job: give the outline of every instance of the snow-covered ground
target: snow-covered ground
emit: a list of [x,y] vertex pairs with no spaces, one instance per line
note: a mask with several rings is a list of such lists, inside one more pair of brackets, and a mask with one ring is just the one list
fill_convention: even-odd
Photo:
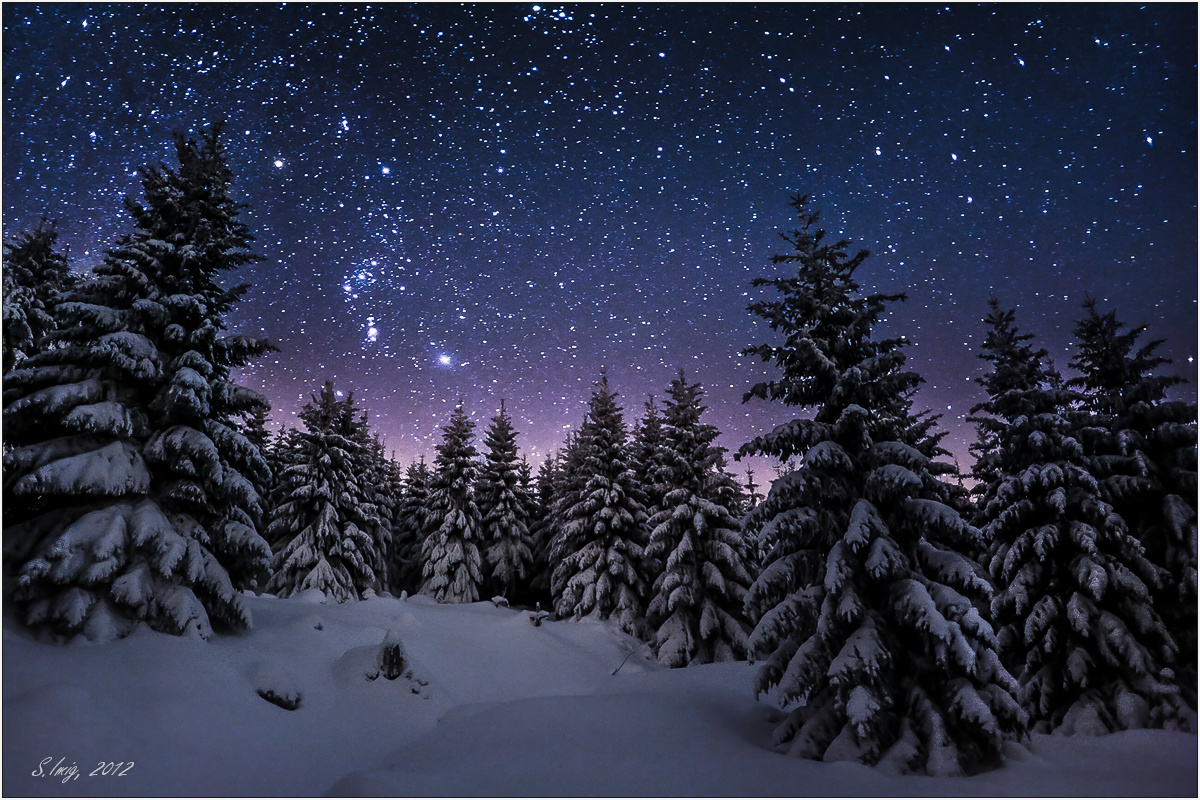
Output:
[[[65,796],[514,795],[830,796],[1033,795],[1196,796],[1197,736],[1163,731],[1136,731],[1094,739],[1035,736],[1029,746],[1012,746],[1004,769],[959,780],[893,776],[856,764],[826,764],[792,759],[770,751],[772,705],[752,698],[749,687],[754,667],[739,662],[668,671],[649,660],[647,648],[609,625],[595,622],[531,624],[529,613],[481,603],[444,607],[422,598],[382,598],[331,606],[304,596],[287,600],[249,597],[256,627],[247,634],[193,642],[142,630],[124,640],[104,645],[43,646],[6,616],[3,632],[3,795]],[[381,644],[390,632],[401,639],[411,666],[411,677],[366,679],[379,670]],[[285,699],[300,694],[300,707],[288,711],[260,697],[259,689]]]

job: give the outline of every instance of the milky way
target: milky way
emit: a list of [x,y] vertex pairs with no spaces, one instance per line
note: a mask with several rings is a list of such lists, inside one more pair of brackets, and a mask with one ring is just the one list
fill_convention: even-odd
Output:
[[980,400],[978,347],[988,296],[998,296],[1065,370],[1074,322],[1088,292],[1129,323],[1148,323],[1195,398],[1197,317],[1196,6],[1079,4],[928,7],[711,4],[659,6],[245,5],[193,4],[164,6],[4,5],[3,211],[5,237],[33,225],[42,213],[56,220],[76,269],[88,269],[129,225],[120,198],[138,192],[137,168],[171,157],[170,135],[225,119],[237,190],[264,261],[236,276],[254,287],[230,320],[231,328],[269,337],[281,348],[241,377],[272,400],[274,421],[287,425],[325,378],[357,397],[400,460],[428,456],[457,401],[482,425],[506,398],[523,450],[537,462],[582,420],[592,385],[604,365],[631,422],[681,367],[706,388],[709,415],[729,449],[795,415],[792,409],[740,398],[768,370],[737,353],[773,335],[746,312],[753,277],[779,274],[768,261],[793,223],[789,197],[811,192],[828,229],[873,252],[859,274],[865,289],[909,293],[888,317],[889,330],[912,338],[909,364],[927,379],[916,404],[942,412],[948,445],[967,467],[968,407]]

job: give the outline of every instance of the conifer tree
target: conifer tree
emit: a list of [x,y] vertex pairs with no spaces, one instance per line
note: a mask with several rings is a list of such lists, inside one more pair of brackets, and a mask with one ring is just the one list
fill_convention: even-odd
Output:
[[376,560],[372,565],[379,589],[385,590],[392,586],[388,568],[392,560],[392,534],[397,504],[398,476],[393,463],[387,458],[383,442],[378,433],[370,433],[365,413],[359,423],[360,433],[357,442],[364,459],[363,484],[366,502],[374,507],[374,518],[369,533],[376,544],[375,551]]
[[552,550],[553,569],[551,591],[559,617],[615,619],[624,631],[639,636],[644,624],[645,577],[639,571],[644,548],[643,529],[646,519],[641,493],[635,479],[622,414],[603,371],[589,403],[589,411],[580,433],[566,479],[567,488],[559,501],[559,521]]
[[270,435],[267,429],[266,424],[270,409],[269,405],[264,403],[249,410],[245,415],[242,427],[242,434],[264,454],[269,450],[270,440]]
[[745,472],[746,478],[746,482],[743,486],[743,494],[744,502],[742,511],[743,515],[747,514],[751,511],[765,498],[759,490],[759,485],[754,479],[755,472],[748,466]]
[[443,432],[443,442],[437,448],[438,455],[434,467],[424,531],[422,550],[424,582],[420,592],[433,598],[440,603],[471,603],[480,599],[480,588],[484,580],[482,559],[479,550],[481,539],[481,516],[475,500],[475,486],[478,472],[477,453],[473,443],[474,424],[466,415],[460,403]]
[[1175,685],[1161,669],[1175,661],[1177,648],[1151,603],[1150,590],[1159,576],[1121,517],[1104,498],[1080,439],[1086,423],[1074,410],[1083,398],[1066,386],[1040,350],[1034,350],[1015,325],[1015,311],[1003,309],[995,298],[989,301],[988,330],[979,357],[991,363],[992,371],[979,380],[989,397],[971,410],[986,445],[975,473],[982,479],[979,521],[988,544],[988,566],[998,591],[992,599],[992,612],[1004,658],[1020,679],[1022,703],[1036,729],[1093,734],[1134,727],[1187,725],[1190,714]]
[[485,440],[488,451],[479,476],[478,491],[482,536],[482,540],[486,545],[486,571],[489,576],[489,590],[510,599],[527,579],[531,570],[532,557],[529,547],[529,520],[531,501],[522,483],[520,466],[517,460],[516,435],[502,399],[499,414],[492,418]]
[[556,603],[553,589],[553,573],[567,555],[583,545],[581,530],[577,525],[568,533],[564,527],[568,519],[568,513],[582,501],[589,475],[585,462],[588,452],[588,442],[580,435],[581,431],[571,431],[559,452],[555,469],[550,474],[550,500],[547,510],[546,530],[547,542],[543,557],[537,558],[538,564],[544,564],[546,569],[535,576],[534,589],[543,589],[551,596],[551,603]]
[[654,397],[650,396],[647,400],[643,416],[633,431],[633,455],[637,480],[644,494],[647,515],[652,516],[661,510],[667,486],[668,463],[671,457],[664,432],[663,421]]
[[267,471],[258,473],[250,477],[255,489],[261,500],[265,519],[265,514],[272,505],[272,499],[276,484],[277,473],[274,461],[272,437],[266,427],[270,406],[265,402],[246,412],[239,428],[243,436],[258,449],[268,467]]
[[404,581],[405,555],[398,551],[401,541],[396,532],[401,524],[401,515],[405,498],[405,477],[393,451],[392,457],[385,457],[383,463],[383,473],[384,493],[389,504],[389,517],[379,536],[387,543],[384,548],[387,580],[384,585],[387,591],[394,596],[398,596],[408,588]]
[[65,256],[55,250],[58,234],[53,222],[48,225],[44,217],[34,230],[21,233],[14,242],[4,242],[3,281],[3,359],[2,367],[5,374],[20,361],[37,352],[43,337],[57,327],[54,315],[57,304],[76,281]]
[[539,466],[530,527],[530,542],[531,560],[529,588],[533,602],[544,602],[550,607],[550,579],[553,567],[550,561],[550,548],[555,527],[552,510],[562,478],[559,454],[552,454]]
[[[1062,381],[1048,360],[1048,352],[1042,348],[1034,349],[1029,343],[1033,335],[1018,333],[1014,324],[1015,310],[1000,310],[998,299],[990,298],[987,321],[990,329],[979,357],[991,364],[991,373],[976,381],[985,388],[991,397],[1020,397],[1024,393]],[[976,416],[982,406],[977,406],[971,411],[977,432],[977,440],[969,448],[976,458],[971,474],[977,482],[976,494],[980,505],[984,505],[987,492],[993,492],[1005,476],[1007,456],[1002,452],[1009,427],[1008,421],[998,415]],[[1029,412],[1029,407],[1014,410]]]
[[757,578],[776,542],[764,540],[761,528],[750,529],[746,526],[750,515],[766,497],[759,491],[760,487],[755,480],[755,472],[748,466],[745,471],[746,481],[740,488],[741,503],[738,516],[743,528],[743,538],[745,545],[745,564],[752,577]]
[[749,515],[748,526],[775,543],[745,605],[756,625],[750,639],[752,654],[765,660],[756,679],[756,694],[774,690],[782,703],[801,703],[775,732],[776,745],[799,757],[887,764],[891,769],[949,775],[1001,762],[1003,739],[1021,730],[1021,711],[1013,696],[1017,686],[1000,663],[992,630],[980,613],[991,591],[983,571],[960,551],[979,535],[946,502],[948,493],[915,434],[910,395],[921,379],[904,368],[903,339],[876,340],[872,334],[883,312],[903,295],[861,294],[853,273],[868,255],[847,256],[847,242],[828,243],[806,198],[797,198],[801,228],[784,237],[795,250],[772,261],[798,265],[795,275],[753,282],[776,289],[780,298],[750,305],[785,341],[745,350],[780,368],[780,378],[755,385],[746,396],[780,401],[812,411],[743,446],[740,453],[799,459],[799,467],[774,482],[766,499]]
[[351,395],[340,401],[332,383],[327,381],[319,394],[302,408],[299,415],[306,428],[289,438],[290,462],[279,477],[281,502],[271,510],[268,534],[278,547],[273,560],[273,575],[266,589],[284,598],[315,588],[337,603],[362,598],[365,591],[379,588],[376,566],[379,562],[379,513],[370,487],[369,452],[364,444],[363,419],[359,417]]
[[528,507],[531,517],[536,504],[535,494],[537,490],[534,479],[532,466],[528,459],[528,455],[522,455],[522,458],[517,467],[518,473],[518,483],[525,495],[529,503]]
[[746,657],[748,628],[741,612],[751,578],[745,566],[745,550],[741,525],[734,515],[739,503],[736,481],[725,471],[724,449],[714,444],[719,433],[715,427],[702,422],[701,385],[687,383],[682,369],[669,388],[662,433],[664,494],[658,511],[649,519],[650,536],[646,554],[664,565],[661,572],[654,577],[654,595],[648,606],[648,624],[655,631],[653,645],[658,660],[670,667]]
[[415,593],[421,585],[423,563],[421,553],[424,539],[425,521],[432,474],[422,455],[418,462],[410,463],[405,473],[400,503],[396,515],[393,531],[392,593],[398,595],[403,592]]
[[1137,346],[1146,325],[1126,331],[1113,310],[1101,315],[1091,297],[1084,302],[1085,315],[1076,326],[1076,353],[1070,364],[1080,375],[1067,383],[1081,392],[1085,419],[1082,441],[1104,498],[1125,521],[1131,534],[1141,542],[1149,559],[1162,570],[1159,581],[1151,587],[1155,607],[1179,647],[1178,660],[1172,668],[1190,705],[1195,709],[1196,649],[1196,404],[1166,399],[1169,388],[1183,382],[1182,377],[1153,374],[1171,361],[1155,352],[1164,340],[1156,340]]
[[[668,485],[670,454],[667,448],[662,417],[655,399],[651,394],[645,403],[643,416],[634,427],[632,434],[631,455],[636,481],[642,492],[648,523],[644,526],[645,541],[649,541],[650,526],[648,520],[662,509],[665,494],[669,489]],[[660,558],[644,551],[641,568],[649,588],[665,567]]]
[[222,275],[258,258],[250,249],[252,238],[229,191],[232,179],[218,125],[196,142],[179,134],[174,142],[178,165],[143,170],[144,201],[125,200],[136,227],[57,306],[58,328],[45,337],[48,346],[11,370],[4,380],[4,504],[6,561],[20,565],[13,595],[28,625],[100,639],[123,635],[139,620],[157,630],[209,637],[215,624],[244,629],[252,622],[238,592],[265,578],[271,552],[258,531],[261,509],[255,486],[268,472],[261,452],[239,430],[238,419],[266,403],[258,394],[235,384],[231,374],[270,348],[266,341],[226,333],[225,317],[248,287],[222,288]]
[[294,428],[280,429],[277,435],[269,440],[267,449],[263,453],[271,471],[272,479],[272,488],[264,503],[264,537],[270,546],[272,554],[277,554],[290,539],[293,531],[277,528],[273,534],[270,525],[270,517],[280,505],[288,501],[292,488],[286,485],[282,478],[288,469],[304,460],[304,445],[300,438],[301,432]]

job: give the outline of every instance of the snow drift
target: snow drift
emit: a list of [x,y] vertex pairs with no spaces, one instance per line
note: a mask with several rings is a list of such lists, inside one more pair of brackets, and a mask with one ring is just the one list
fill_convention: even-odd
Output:
[[[1098,738],[1035,736],[1028,745],[1008,745],[1006,767],[969,778],[900,777],[860,765],[810,762],[774,753],[768,744],[781,711],[750,696],[755,667],[739,661],[669,670],[652,661],[648,647],[606,621],[530,623],[531,612],[480,603],[442,606],[427,598],[379,598],[327,606],[318,592],[285,599],[246,596],[256,627],[244,634],[197,641],[140,630],[111,644],[44,645],[6,614],[3,635],[3,793],[7,796],[289,796],[306,795],[513,796],[671,796],[1032,795],[1194,796],[1197,791],[1197,737],[1176,732],[1132,731]],[[385,666],[385,643],[398,643],[402,665]]]

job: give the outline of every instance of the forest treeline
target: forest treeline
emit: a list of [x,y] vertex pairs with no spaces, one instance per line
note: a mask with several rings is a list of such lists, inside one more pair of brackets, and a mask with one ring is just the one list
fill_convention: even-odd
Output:
[[497,597],[567,619],[611,619],[671,667],[743,657],[760,663],[754,688],[786,706],[774,743],[793,755],[937,774],[967,773],[1001,763],[1004,742],[1032,730],[1089,733],[1144,727],[1196,728],[1196,405],[1168,397],[1179,376],[1162,375],[1161,343],[1085,298],[1066,379],[997,298],[987,305],[981,402],[970,411],[977,430],[970,490],[947,459],[936,415],[912,408],[921,377],[906,367],[903,337],[880,338],[877,323],[904,295],[864,292],[853,275],[867,255],[828,237],[807,197],[792,201],[799,222],[774,262],[781,274],[753,281],[765,296],[747,309],[767,322],[773,339],[742,351],[770,365],[776,378],[754,385],[746,395],[792,408],[778,427],[742,446],[733,458],[761,454],[788,464],[763,493],[733,477],[716,428],[704,421],[703,386],[683,371],[631,421],[602,371],[577,431],[533,475],[504,402],[480,436],[461,404],[447,420],[433,462],[396,463],[353,399],[330,383],[315,388],[296,428],[267,433],[268,401],[231,378],[273,346],[226,330],[225,317],[248,287],[223,288],[223,277],[256,259],[217,125],[195,139],[176,137],[177,165],[145,168],[142,199],[125,201],[132,227],[87,275],[73,274],[48,222],[5,241],[3,331],[4,593],[28,626],[50,640],[120,638],[142,623],[165,633],[202,636],[250,628],[245,591],[288,596],[316,589],[333,602],[417,592],[447,604]]

